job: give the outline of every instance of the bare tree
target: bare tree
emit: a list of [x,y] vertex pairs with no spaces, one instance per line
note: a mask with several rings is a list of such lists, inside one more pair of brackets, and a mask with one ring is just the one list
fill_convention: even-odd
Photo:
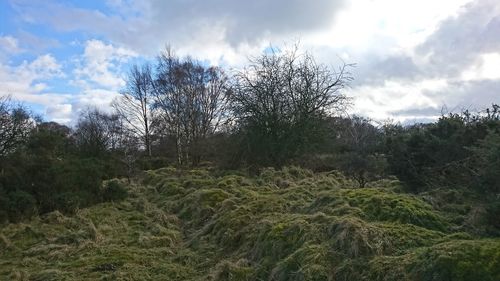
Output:
[[228,78],[219,67],[206,67],[199,62],[188,58],[182,60],[172,54],[172,50],[168,49],[159,56],[158,72],[155,81],[155,105],[161,112],[162,117],[170,134],[175,136],[178,164],[188,164],[197,165],[201,158],[201,142],[216,131],[222,121],[227,119],[228,94],[230,93]]
[[382,176],[387,164],[384,155],[380,154],[383,134],[379,128],[373,125],[370,119],[357,116],[338,120],[337,129],[339,133],[337,137],[337,142],[342,148],[338,155],[339,168],[348,176],[356,180],[361,188],[365,187],[367,183]]
[[9,96],[0,97],[0,156],[3,156],[12,152],[24,142],[31,131],[34,127],[35,123],[26,109],[19,105],[15,106]]
[[90,108],[81,113],[75,131],[75,140],[81,151],[88,156],[95,156],[93,157],[101,156],[110,150],[116,150],[121,146],[123,133],[122,130],[123,126],[121,125],[119,115],[108,114],[95,109]]
[[254,162],[280,166],[287,160],[296,156],[313,143],[318,136],[318,120],[342,110],[348,103],[348,98],[340,92],[352,79],[348,71],[349,65],[343,64],[337,70],[322,64],[317,63],[312,55],[308,53],[299,53],[297,44],[290,51],[273,49],[250,61],[250,65],[235,74],[236,83],[234,93],[232,97],[233,110],[241,127],[247,132],[247,144],[250,158],[261,157]]
[[148,156],[152,156],[151,145],[151,127],[153,119],[152,112],[150,108],[152,100],[153,90],[153,84],[151,66],[148,64],[144,64],[141,69],[136,65],[133,66],[129,73],[127,80],[126,88],[121,92],[121,96],[113,102],[113,106],[118,114],[125,122],[130,131],[138,137],[143,140],[144,147]]

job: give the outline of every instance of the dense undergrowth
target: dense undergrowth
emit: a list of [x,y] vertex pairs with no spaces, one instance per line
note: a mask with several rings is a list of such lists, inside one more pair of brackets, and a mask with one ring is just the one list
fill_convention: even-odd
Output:
[[354,188],[358,185],[335,172],[317,174],[291,166],[280,171],[265,169],[259,177],[249,177],[232,173],[223,174],[207,170],[181,170],[166,168],[147,172],[140,182],[127,185],[128,197],[123,200],[99,204],[89,208],[79,210],[73,215],[64,215],[56,211],[33,219],[28,222],[3,225],[0,231],[0,277],[6,280],[478,280],[500,280],[500,238],[494,225],[488,226],[488,212],[482,206],[467,201],[455,192],[446,191],[414,195],[403,193],[398,181],[387,179],[372,183],[365,189]]

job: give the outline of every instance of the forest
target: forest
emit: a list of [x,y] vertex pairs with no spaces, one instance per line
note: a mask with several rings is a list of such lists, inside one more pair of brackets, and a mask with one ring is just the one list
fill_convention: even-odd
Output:
[[272,49],[252,58],[240,69],[227,69],[188,57],[178,57],[170,47],[162,51],[154,62],[131,66],[125,86],[113,102],[111,111],[90,107],[82,110],[74,124],[66,125],[44,120],[27,107],[8,96],[0,97],[0,278],[7,280],[488,280],[500,280],[500,106],[496,100],[487,108],[443,113],[432,123],[403,123],[374,120],[349,113],[354,101],[344,92],[353,80],[351,63],[334,67],[318,62],[313,55],[295,46],[287,49]]

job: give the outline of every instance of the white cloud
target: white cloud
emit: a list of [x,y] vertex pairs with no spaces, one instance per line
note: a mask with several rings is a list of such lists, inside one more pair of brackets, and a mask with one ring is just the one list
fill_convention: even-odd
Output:
[[17,39],[9,35],[3,36],[0,35],[0,55],[3,51],[4,52],[8,54],[14,54],[22,52],[22,50],[19,45],[19,43]]
[[24,60],[19,66],[11,66],[0,63],[0,90],[2,95],[11,95],[16,99],[27,102],[33,102],[45,104],[50,102],[53,100],[44,100],[39,94],[49,86],[39,81],[49,79],[61,75],[61,66],[52,55],[46,54],[38,57],[34,60],[30,62]]
[[64,111],[64,106],[72,97],[68,94],[64,94],[47,92],[50,88],[50,79],[62,76],[61,66],[53,56],[49,54],[39,56],[32,61],[23,61],[20,65],[14,66],[0,63],[0,96],[6,95],[10,95],[16,100],[25,103],[37,104],[45,107],[45,114],[48,119],[63,123],[69,123],[67,112]]
[[[124,86],[124,81],[121,76],[121,65],[126,62],[132,57],[136,56],[135,53],[127,49],[119,47],[115,47],[110,44],[106,44],[99,40],[86,40],[84,53],[81,58],[80,66],[75,69],[74,73],[77,79],[77,83],[87,88],[94,86],[101,87],[108,89],[118,90]],[[95,85],[89,85],[89,82],[93,82]]]
[[111,103],[115,98],[119,96],[119,92],[102,89],[92,89],[90,90],[86,90],[81,94],[74,96],[74,105],[76,112],[79,112],[80,110],[90,106],[91,107],[97,107],[102,109],[108,112],[112,112]]
[[0,62],[0,95],[10,95],[15,99],[21,102],[41,105],[46,118],[64,124],[70,124],[77,120],[78,113],[83,109],[89,106],[94,106],[109,111],[111,102],[118,94],[118,89],[123,86],[123,81],[120,75],[121,65],[125,63],[136,54],[124,48],[118,48],[98,40],[88,40],[85,45],[85,49],[74,71],[81,84],[81,90],[78,94],[56,93],[51,87],[54,78],[63,78],[62,65],[50,54],[41,55],[30,61],[24,61],[18,65],[13,66]]
[[479,80],[487,80],[485,79],[491,80],[500,79],[500,53],[487,53],[481,55],[474,64],[473,64],[466,70],[462,73],[461,77],[464,81]]
[[[406,82],[386,81],[382,86],[360,86],[352,89],[349,93],[355,100],[355,113],[361,115],[370,117],[380,121],[386,119],[395,117],[393,113],[413,108],[430,108],[435,109],[437,114],[444,101],[435,100],[428,96],[428,92],[440,91],[448,87],[448,81],[440,79],[431,79],[410,83]],[[396,117],[402,122],[409,118],[415,118],[415,115],[407,116],[400,115]]]
[[73,117],[72,104],[66,103],[58,103],[60,104],[56,104],[47,106],[45,113],[48,119],[62,124],[68,124],[72,122]]

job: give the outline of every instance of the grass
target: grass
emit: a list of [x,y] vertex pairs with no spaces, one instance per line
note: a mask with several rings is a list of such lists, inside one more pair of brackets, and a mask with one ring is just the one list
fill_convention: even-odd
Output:
[[247,177],[241,174],[220,174],[202,169],[189,171],[166,168],[147,172],[142,181],[127,185],[128,196],[125,200],[99,204],[79,211],[72,215],[65,215],[56,211],[23,223],[3,225],[0,230],[0,280],[500,280],[500,238],[486,237],[475,228],[467,227],[463,224],[474,210],[448,198],[460,196],[455,194],[441,195],[454,205],[448,206],[442,198],[427,194],[419,196],[402,193],[399,183],[394,180],[384,180],[373,183],[368,188],[357,189],[355,184],[336,172],[316,174],[294,167],[288,167],[281,170],[265,169],[259,177]]

